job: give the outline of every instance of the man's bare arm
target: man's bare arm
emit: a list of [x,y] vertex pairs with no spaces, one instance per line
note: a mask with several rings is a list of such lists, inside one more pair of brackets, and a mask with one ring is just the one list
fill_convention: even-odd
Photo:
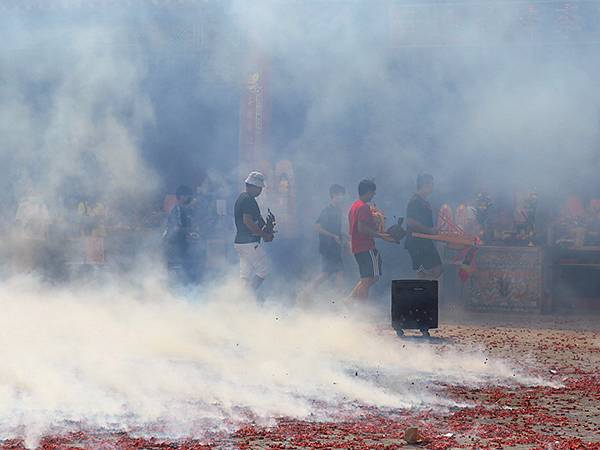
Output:
[[379,238],[391,242],[396,242],[389,234],[385,233],[381,233],[374,229],[370,227],[362,221],[358,221],[358,231],[361,233],[366,234],[370,236],[375,238]]
[[330,237],[334,239],[338,239],[341,237],[337,235],[328,231],[321,226],[321,225],[317,223],[315,226],[316,231],[320,234],[325,236]]
[[438,230],[434,227],[430,227],[423,225],[419,222],[412,218],[408,218],[407,221],[407,227],[408,231],[416,232],[420,233],[429,234],[438,234]]
[[371,237],[379,237],[380,233],[376,230],[372,228],[365,223],[359,220],[358,225],[358,231],[363,234],[365,234]]

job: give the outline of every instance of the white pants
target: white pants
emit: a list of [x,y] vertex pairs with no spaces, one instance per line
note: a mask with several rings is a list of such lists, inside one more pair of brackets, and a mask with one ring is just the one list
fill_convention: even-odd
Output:
[[241,244],[235,243],[234,246],[239,255],[240,261],[240,278],[247,280],[251,280],[255,275],[263,279],[265,279],[269,273],[269,264],[267,255],[263,247],[260,243],[253,243]]

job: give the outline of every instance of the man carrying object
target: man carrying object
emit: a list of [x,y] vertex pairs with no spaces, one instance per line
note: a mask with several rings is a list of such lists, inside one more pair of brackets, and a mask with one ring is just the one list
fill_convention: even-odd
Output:
[[234,212],[236,231],[234,245],[240,259],[240,277],[248,287],[255,291],[259,288],[269,273],[268,257],[260,241],[271,242],[274,237],[273,233],[263,230],[266,224],[261,215],[256,199],[261,193],[265,185],[264,176],[261,172],[252,171],[245,180],[246,190],[240,194],[234,206]]

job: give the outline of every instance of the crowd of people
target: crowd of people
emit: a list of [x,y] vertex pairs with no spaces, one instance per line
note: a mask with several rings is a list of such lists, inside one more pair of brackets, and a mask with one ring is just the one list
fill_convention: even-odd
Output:
[[[398,244],[398,240],[384,229],[376,219],[371,203],[378,188],[373,180],[365,179],[358,184],[358,197],[348,212],[348,234],[342,228],[342,203],[346,192],[345,187],[335,184],[330,187],[330,204],[323,209],[316,221],[315,228],[319,236],[319,251],[321,259],[321,272],[311,284],[310,289],[312,293],[326,280],[334,278],[339,286],[344,269],[342,255],[343,246],[348,240],[358,268],[359,279],[350,294],[351,298],[368,299],[370,289],[380,278],[382,271],[382,257],[376,246],[376,239]],[[256,199],[265,187],[265,179],[261,172],[250,172],[245,181],[245,191],[240,194],[235,204],[234,210],[236,233],[234,244],[240,259],[240,279],[256,293],[269,273],[269,263],[263,244],[274,240],[274,233],[265,230],[265,223]],[[438,231],[434,224],[433,211],[427,199],[433,191],[434,179],[430,174],[422,174],[417,177],[417,190],[408,205],[406,214],[408,231],[404,245],[411,257],[414,269],[420,278],[437,279],[442,275],[442,261],[432,240],[415,237],[412,233],[419,233],[435,235]]]
[[[2,238],[0,247],[1,263],[0,271],[7,275],[18,273],[33,273],[54,281],[60,281],[98,270],[132,271],[139,265],[138,254],[162,249],[171,269],[186,273],[189,281],[199,281],[205,265],[207,242],[215,238],[219,226],[227,221],[220,217],[217,210],[221,203],[210,193],[201,192],[200,186],[194,190],[185,188],[174,195],[168,194],[153,201],[150,196],[143,197],[107,196],[102,194],[71,190],[64,191],[59,195],[42,195],[43,190],[26,188],[15,203],[13,216],[6,216],[1,223],[0,232]],[[178,225],[191,226],[185,241],[178,237],[174,229]],[[160,237],[166,223],[169,230],[169,236]],[[197,238],[191,242],[186,240],[191,236]]]
[[[329,203],[314,220],[315,232],[318,236],[318,251],[321,260],[319,273],[308,283],[307,292],[314,295],[326,281],[332,281],[337,291],[343,293],[345,268],[343,254],[348,249],[354,257],[359,278],[349,294],[350,298],[367,299],[371,288],[381,277],[383,261],[375,240],[398,244],[397,239],[385,230],[372,204],[378,188],[373,180],[365,179],[358,183],[355,201],[347,212],[343,211],[347,196],[346,188],[336,183],[329,188]],[[169,203],[162,205],[166,215],[158,220],[164,224],[160,241],[168,270],[175,282],[184,284],[201,282],[207,266],[207,242],[218,219],[213,203],[190,187],[183,185],[177,188]],[[268,226],[257,200],[265,187],[265,175],[253,170],[244,181],[245,189],[239,195],[233,207],[233,223],[236,227],[233,242],[228,244],[238,255],[240,279],[260,298],[260,288],[270,272],[269,252],[264,247],[277,236]],[[432,240],[413,237],[412,232],[436,234],[431,206],[427,200],[433,189],[433,176],[422,173],[417,179],[417,190],[408,205],[406,216],[407,234],[404,246],[412,258],[413,266],[419,277],[437,279],[443,273],[441,260]],[[76,206],[74,223],[79,224],[74,233],[85,244],[83,263],[104,265],[105,239],[113,228],[106,205],[92,199],[82,199]],[[51,215],[42,200],[30,195],[21,202],[15,217],[16,224],[38,239],[48,238]],[[278,223],[279,240],[284,239],[286,222]],[[227,239],[228,232],[223,234],[223,239]],[[346,214],[348,226],[344,226]]]

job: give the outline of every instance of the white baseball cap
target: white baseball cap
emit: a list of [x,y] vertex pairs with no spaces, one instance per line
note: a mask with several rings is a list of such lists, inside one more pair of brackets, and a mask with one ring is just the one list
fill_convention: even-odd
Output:
[[245,181],[246,184],[252,185],[257,187],[264,188],[265,186],[265,178],[263,174],[257,171],[252,171],[248,176]]

